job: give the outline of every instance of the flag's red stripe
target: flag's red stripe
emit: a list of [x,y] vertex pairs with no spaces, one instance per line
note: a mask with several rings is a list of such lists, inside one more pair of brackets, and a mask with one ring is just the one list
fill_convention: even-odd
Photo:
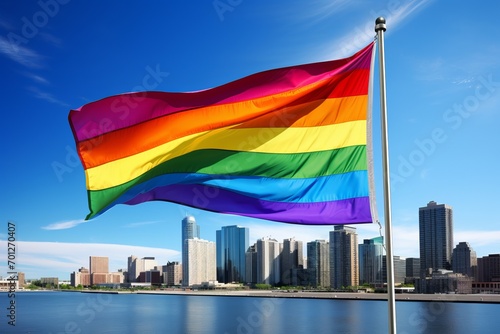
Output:
[[297,89],[345,72],[350,72],[357,69],[370,69],[370,63],[372,43],[364,49],[351,57],[343,59],[271,70],[251,75],[218,87],[202,91],[185,93],[151,92],[142,92],[125,94],[108,97],[85,105],[78,109],[71,111],[69,115],[70,121],[75,138],[77,142],[99,136],[104,133],[131,126],[163,116],[183,111],[202,107],[241,102]]
[[[328,125],[366,119],[367,101],[367,96],[358,94],[366,94],[366,88],[369,75],[368,70],[358,70],[350,74],[349,79],[342,80],[342,85],[334,81],[334,94],[330,94],[332,87],[327,86],[323,89],[314,89],[315,95],[308,94],[298,99],[292,96],[270,98],[266,101],[253,101],[248,103],[230,104],[209,107],[168,115],[139,124],[135,126],[114,131],[82,142],[77,145],[85,169],[93,167],[147,150],[170,141],[189,135],[228,126],[234,125],[233,129],[244,128],[254,128],[307,127]],[[348,97],[335,99],[327,98],[341,93]],[[345,85],[354,81],[361,83],[356,85],[348,85],[351,89],[344,88]],[[276,111],[276,104],[281,104]],[[124,145],[124,143],[134,143],[131,145]],[[342,112],[345,108],[350,112]]]

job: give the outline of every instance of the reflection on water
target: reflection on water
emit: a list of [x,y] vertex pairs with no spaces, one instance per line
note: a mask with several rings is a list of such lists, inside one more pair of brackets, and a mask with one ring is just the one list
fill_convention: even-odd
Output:
[[[53,292],[28,292],[16,294],[17,327],[8,326],[5,315],[0,323],[0,333],[147,333],[254,333],[388,333],[387,302],[381,301],[304,299],[298,298],[219,297],[133,294],[108,294]],[[398,333],[442,333],[446,334],[475,333],[497,333],[500,325],[500,304],[428,302],[412,302],[396,302]],[[0,293],[0,300],[9,300]]]
[[215,328],[215,317],[217,313],[217,308],[218,306],[216,300],[212,299],[206,299],[201,296],[193,296],[178,300],[182,304],[183,313],[184,317],[181,319],[184,323],[184,333],[206,333]]

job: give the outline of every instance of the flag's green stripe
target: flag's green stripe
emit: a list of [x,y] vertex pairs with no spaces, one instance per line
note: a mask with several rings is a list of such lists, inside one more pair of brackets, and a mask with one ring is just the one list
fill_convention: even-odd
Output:
[[345,173],[360,170],[366,170],[367,166],[366,157],[366,146],[360,145],[325,151],[290,154],[277,154],[250,152],[240,152],[220,150],[205,150],[195,151],[168,161],[154,168],[140,176],[124,184],[103,190],[89,191],[88,194],[91,207],[98,210],[103,208],[127,190],[136,185],[158,176],[166,174],[179,173],[198,173],[219,175],[248,176],[257,176],[273,178],[310,178]]

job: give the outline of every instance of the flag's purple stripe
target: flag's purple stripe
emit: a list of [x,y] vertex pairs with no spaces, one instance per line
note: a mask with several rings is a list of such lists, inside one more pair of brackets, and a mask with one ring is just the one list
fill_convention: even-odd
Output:
[[129,93],[112,96],[90,103],[70,112],[69,116],[72,129],[77,142],[98,136],[105,133],[130,126],[159,117],[181,111],[213,105],[239,102],[280,93],[299,88],[330,77],[337,74],[358,69],[369,69],[371,62],[371,50],[374,44],[370,44],[357,55],[350,58],[270,70],[254,74],[220,86],[202,91],[182,93],[158,92],[141,92]]
[[164,187],[160,187],[146,193],[141,194],[123,204],[135,205],[143,202],[156,200],[172,202],[210,211],[230,214],[234,214],[275,221],[301,224],[322,225],[368,223],[372,222],[369,198],[363,197],[327,202],[303,203],[292,203],[265,201],[209,186],[199,185],[172,185]]

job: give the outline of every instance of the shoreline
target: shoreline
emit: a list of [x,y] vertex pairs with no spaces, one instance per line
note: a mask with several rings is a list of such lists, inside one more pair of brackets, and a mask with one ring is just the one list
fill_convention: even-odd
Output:
[[[58,290],[64,291],[88,293],[123,294],[143,294],[166,295],[201,296],[228,297],[246,297],[269,298],[296,298],[319,299],[346,300],[362,300],[387,301],[387,293],[366,293],[344,292],[316,292],[300,291],[292,292],[272,290],[200,290],[196,291],[188,290],[168,290],[146,291],[113,291],[85,290],[81,291],[67,290]],[[449,302],[472,303],[500,303],[500,294],[426,294],[404,293],[399,293],[395,295],[396,301],[413,302]]]
[[[176,289],[174,290],[156,290],[152,291],[146,290],[137,290],[133,291],[121,290],[22,290],[16,290],[16,293],[43,292],[67,292],[90,293],[113,294],[142,294],[165,295],[202,296],[225,297],[245,297],[268,298],[296,298],[317,299],[350,300],[387,301],[387,293],[337,292],[297,291],[292,292],[276,290],[188,290]],[[414,302],[449,302],[472,303],[500,303],[500,294],[426,294],[404,293],[395,293],[395,301]]]

